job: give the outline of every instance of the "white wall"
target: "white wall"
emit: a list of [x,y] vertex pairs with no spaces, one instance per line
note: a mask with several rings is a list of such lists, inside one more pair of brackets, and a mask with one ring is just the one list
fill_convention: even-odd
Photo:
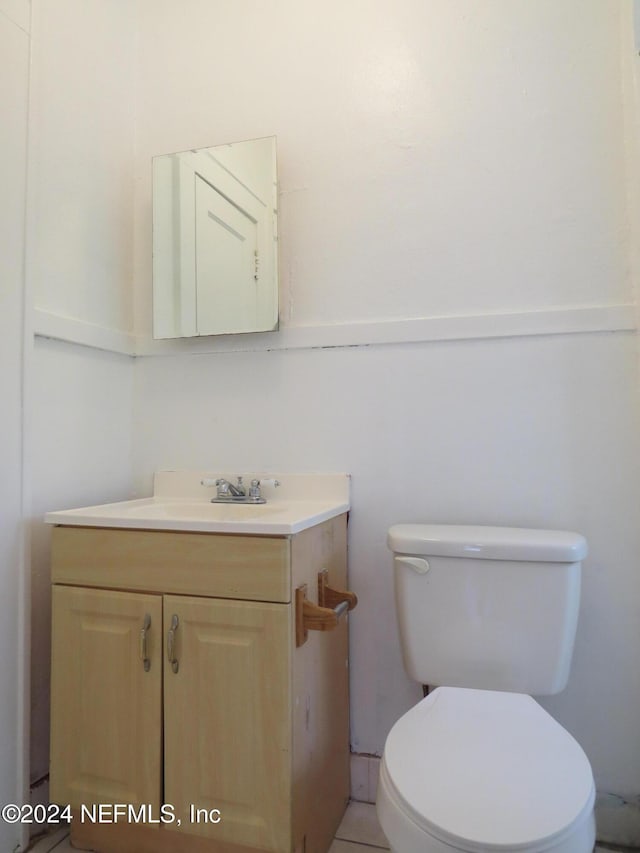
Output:
[[626,300],[630,296],[625,267],[624,163],[619,155],[624,129],[620,85],[620,17],[629,4],[581,3],[577,0],[487,0],[478,4],[462,0],[406,0],[393,6],[381,0],[354,0],[317,6],[286,0],[270,3],[192,0],[187,9],[141,0],[137,140],[139,198],[136,241],[138,327],[149,329],[150,227],[148,219],[150,159],[154,154],[277,133],[281,191],[283,321],[294,325],[528,309]]
[[31,136],[32,232],[30,236],[30,258],[35,306],[38,311],[120,331],[129,329],[132,321],[131,292],[132,260],[133,148],[133,54],[135,38],[135,7],[127,0],[34,0],[33,40],[34,44],[30,125]]
[[[283,333],[320,325],[341,330],[342,343],[358,342],[362,322],[384,325],[393,319],[517,312],[626,305],[632,301],[631,267],[637,236],[629,231],[634,198],[627,198],[633,148],[631,4],[573,0],[483,0],[419,0],[306,3],[194,0],[186,7],[140,0],[135,228],[136,322],[139,334],[150,331],[150,157],[155,154],[272,134],[278,135]],[[354,475],[349,567],[361,603],[352,620],[352,738],[355,751],[380,752],[390,725],[419,695],[403,673],[396,634],[385,529],[397,520],[481,522],[578,529],[591,543],[572,681],[564,694],[545,703],[590,753],[599,789],[630,799],[640,794],[640,740],[633,710],[640,702],[637,666],[639,581],[637,571],[640,426],[636,338],[624,331],[520,337],[521,325],[513,323],[512,338],[312,350],[194,355],[197,345],[183,344],[183,355],[136,360],[134,456],[136,490],[149,492],[153,470],[163,467],[347,471]],[[619,841],[640,843],[631,806],[622,808],[612,835]]]
[[[150,332],[151,222],[151,155],[272,134],[278,135],[283,333],[272,337],[277,346],[311,326],[339,330],[341,343],[362,342],[363,322],[387,329],[381,338],[394,340],[394,319],[466,314],[486,329],[491,313],[522,312],[535,323],[539,311],[594,306],[603,323],[590,333],[521,337],[524,322],[499,319],[512,338],[199,355],[188,342],[179,356],[136,359],[39,339],[29,358],[29,465],[33,475],[34,777],[46,767],[48,631],[48,557],[44,510],[149,492],[154,469],[168,467],[349,471],[354,476],[349,555],[353,584],[362,602],[352,619],[353,749],[379,753],[390,725],[419,695],[402,670],[392,607],[386,528],[395,520],[471,521],[575,528],[591,541],[573,674],[567,692],[544,704],[580,739],[592,760],[599,789],[630,799],[640,794],[640,741],[633,713],[640,699],[637,668],[639,583],[636,565],[640,435],[636,338],[604,320],[631,302],[638,238],[632,231],[634,131],[631,3],[569,0],[418,0],[297,3],[293,0],[192,0],[186,5],[153,0],[34,0],[27,297],[35,303],[35,330],[129,351],[132,307],[138,335]],[[8,400],[6,486],[13,502],[19,444],[19,275],[14,265],[7,280],[18,282],[3,315],[2,400]],[[7,109],[18,137],[11,171],[19,210],[24,93],[12,75]],[[15,759],[13,706],[0,704],[0,757]],[[640,843],[629,805],[606,832],[612,840]],[[0,225],[9,234],[18,259],[21,244],[14,217]],[[24,32],[10,25],[24,62],[17,79],[26,81]],[[0,0],[23,19],[26,3]],[[15,511],[1,485],[0,508]],[[16,597],[15,578],[6,577],[10,602]]]
[[[23,323],[24,269],[24,232],[29,51],[29,3],[0,1],[0,119],[3,128],[0,146],[0,185],[3,189],[0,209],[0,395],[2,414],[0,425],[0,599],[4,603],[0,625],[0,647],[3,651],[0,697],[0,800],[2,804],[22,801],[26,781],[22,765],[23,709],[24,697],[21,670],[24,664],[24,570],[23,530],[21,524],[23,493],[22,485]],[[13,850],[20,837],[20,827],[0,820],[0,850]]]
[[[33,0],[33,60],[30,98],[29,221],[27,240],[27,283],[35,333],[64,335],[95,346],[127,350],[127,334],[132,325],[133,109],[133,54],[135,39],[134,5],[125,0]],[[30,515],[32,556],[31,777],[34,782],[48,774],[50,623],[49,529],[42,522],[45,511],[130,497],[132,472],[131,431],[133,360],[126,356],[36,336],[34,349],[29,354],[28,459],[32,498]]]
[[131,421],[133,373],[131,359],[124,356],[37,338],[33,358],[32,406],[37,415],[31,427],[32,502],[31,513],[32,579],[32,640],[31,681],[32,685],[31,758],[31,777],[35,781],[48,774],[49,760],[50,609],[50,527],[43,523],[44,514],[49,511],[125,499],[130,496],[132,487]]
[[585,566],[583,604],[571,682],[563,695],[545,703],[587,749],[602,790],[631,794],[640,787],[636,708],[640,699],[640,680],[634,663],[639,640],[636,616],[640,602],[637,565],[640,536],[634,509],[640,504],[640,412],[633,384],[636,380],[634,336],[599,334],[296,352],[250,353],[166,359],[139,359],[136,366],[137,434],[134,449],[138,492],[150,492],[150,473],[161,466],[229,470],[349,471],[353,476],[353,508],[350,519],[350,574],[361,603],[352,618],[352,745],[359,752],[380,752],[389,727],[420,693],[403,673],[396,636],[390,557],[384,542],[388,526],[399,520],[506,524],[579,530],[588,537],[592,553]]

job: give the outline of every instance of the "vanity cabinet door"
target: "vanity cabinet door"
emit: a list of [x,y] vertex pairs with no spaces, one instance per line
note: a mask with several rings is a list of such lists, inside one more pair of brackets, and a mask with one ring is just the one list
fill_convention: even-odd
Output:
[[51,737],[51,765],[50,790],[52,803],[70,804],[77,809],[82,805],[118,803],[149,804],[157,815],[160,804],[162,777],[161,768],[162,596],[61,586],[53,586],[53,603]]
[[[183,831],[241,845],[279,852],[291,849],[291,610],[290,605],[176,596],[164,596],[165,643],[169,631],[173,630],[170,660],[165,660],[164,710],[165,716],[165,802],[174,805]],[[220,810],[220,822],[189,821],[189,806],[208,812]]]

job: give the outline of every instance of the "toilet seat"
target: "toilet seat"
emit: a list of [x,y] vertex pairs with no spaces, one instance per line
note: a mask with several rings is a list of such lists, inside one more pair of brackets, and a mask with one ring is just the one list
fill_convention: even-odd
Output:
[[[594,782],[588,759],[576,741],[531,697],[521,694],[458,688],[438,688],[399,720],[388,735],[381,771],[381,792],[393,805],[396,815],[403,812],[409,825],[444,845],[468,851],[505,850],[540,851],[561,846],[564,839],[579,831],[586,839],[593,831]],[[390,837],[393,849],[404,849]]]

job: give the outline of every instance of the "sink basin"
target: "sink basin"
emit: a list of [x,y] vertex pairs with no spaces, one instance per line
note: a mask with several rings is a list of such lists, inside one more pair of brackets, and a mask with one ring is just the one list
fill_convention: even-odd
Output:
[[295,533],[348,511],[348,475],[277,475],[282,484],[282,497],[269,494],[268,503],[255,505],[238,503],[223,504],[210,502],[210,491],[199,485],[203,475],[184,472],[161,472],[162,476],[156,475],[155,493],[152,497],[48,513],[45,517],[46,523],[62,525],[172,530],[267,535],[286,535]]

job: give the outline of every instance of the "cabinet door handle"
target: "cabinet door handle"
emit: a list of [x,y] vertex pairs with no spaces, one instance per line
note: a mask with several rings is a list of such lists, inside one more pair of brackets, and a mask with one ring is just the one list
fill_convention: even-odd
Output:
[[177,674],[179,667],[179,663],[174,652],[175,634],[178,628],[179,620],[177,615],[173,614],[171,618],[171,626],[167,635],[167,656],[173,672]]
[[147,633],[151,625],[151,617],[149,613],[146,613],[143,621],[143,627],[141,628],[139,637],[140,641],[140,656],[143,662],[143,667],[145,672],[149,671],[151,664],[148,654]]

